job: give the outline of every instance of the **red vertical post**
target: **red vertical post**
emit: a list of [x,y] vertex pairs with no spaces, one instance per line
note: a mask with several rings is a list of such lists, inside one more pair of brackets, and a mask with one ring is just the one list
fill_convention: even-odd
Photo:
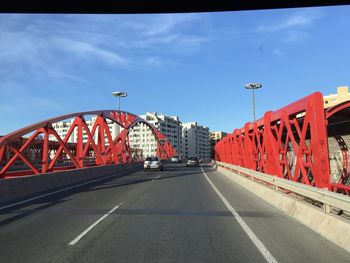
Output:
[[277,142],[277,137],[276,139],[272,132],[271,121],[271,116],[272,112],[266,112],[264,116],[264,136],[266,157],[265,169],[265,173],[273,175],[280,175],[281,177],[282,172],[278,170],[280,170],[279,158]]
[[250,144],[250,149],[252,157],[252,168],[250,169],[257,170],[258,172],[259,162],[259,155],[258,157],[259,151],[259,136],[257,126],[257,122],[254,122],[253,125],[252,129],[250,131],[250,135],[249,135],[251,143]]
[[233,138],[232,153],[233,151],[233,164],[236,165],[240,165],[241,155],[239,154],[240,148],[239,135],[239,131],[236,129],[235,129],[232,136]]
[[44,134],[43,144],[42,149],[42,173],[46,173],[48,170],[48,164],[49,160],[48,151],[49,151],[48,146],[49,136],[48,127],[46,127],[42,129]]
[[100,116],[98,116],[96,120],[98,127],[98,132],[97,147],[101,155],[102,160],[104,164],[108,162],[107,161],[105,155],[105,151],[106,149],[105,144],[104,131],[103,118]]
[[84,121],[81,117],[77,117],[77,136],[76,155],[80,169],[81,168],[84,166],[83,153],[83,127],[82,122]]
[[0,162],[5,161],[5,151],[6,145],[4,145],[0,147]]
[[250,123],[246,123],[244,127],[244,145],[243,143],[244,151],[244,167],[248,168],[249,169],[254,169],[253,164],[253,153],[251,149],[251,141],[249,129]]
[[309,98],[308,105],[312,113],[310,116],[310,131],[312,138],[310,143],[312,148],[313,162],[311,163],[312,167],[313,174],[316,186],[322,188],[327,188],[331,191],[330,180],[330,167],[328,145],[328,141],[326,125],[326,120],[324,112],[323,96],[319,91]]

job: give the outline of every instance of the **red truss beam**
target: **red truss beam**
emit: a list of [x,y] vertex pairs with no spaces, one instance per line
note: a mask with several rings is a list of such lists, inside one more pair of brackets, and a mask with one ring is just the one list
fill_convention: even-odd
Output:
[[[164,135],[151,124],[137,116],[129,112],[106,110],[99,111],[81,112],[57,117],[33,124],[4,136],[0,138],[0,178],[15,176],[22,176],[32,174],[40,174],[60,170],[81,168],[89,166],[124,163],[128,162],[137,161],[131,154],[136,152],[130,148],[129,141],[129,132],[133,127],[139,123],[143,123],[150,127],[155,137],[158,144],[157,151],[157,155],[162,158],[169,158],[176,154],[176,152],[172,145],[165,139]],[[72,120],[71,125],[64,138],[60,137],[54,127],[54,124],[66,120]],[[108,125],[112,123],[117,124],[122,130],[117,137],[113,139]],[[95,116],[96,120],[89,129],[85,116]],[[24,135],[32,134],[25,139]],[[74,142],[71,142],[75,136]]]
[[321,188],[326,188],[331,189],[326,120],[323,103],[323,96],[320,92],[316,92],[279,110],[272,112],[266,112],[264,117],[253,123],[246,123],[244,127],[240,129],[235,129],[233,132],[216,144],[215,149],[215,156],[216,160],[237,165],[258,171]]

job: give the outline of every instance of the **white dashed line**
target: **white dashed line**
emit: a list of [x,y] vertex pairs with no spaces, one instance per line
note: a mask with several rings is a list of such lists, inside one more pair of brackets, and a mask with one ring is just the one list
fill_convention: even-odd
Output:
[[108,216],[111,214],[120,207],[123,203],[122,201],[121,203],[120,203],[109,211],[104,215],[100,218],[94,223],[91,225],[79,235],[73,240],[67,245],[74,245],[90,231],[103,220]]
[[157,177],[152,180],[153,181],[157,180],[161,175],[158,175]]

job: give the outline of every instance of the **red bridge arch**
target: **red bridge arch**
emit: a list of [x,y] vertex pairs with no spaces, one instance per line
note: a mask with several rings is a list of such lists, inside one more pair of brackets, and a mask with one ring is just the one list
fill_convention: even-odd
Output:
[[[170,158],[177,153],[173,146],[168,142],[163,134],[151,124],[134,114],[123,111],[101,110],[99,111],[94,111],[74,113],[53,118],[39,122],[13,132],[5,136],[0,138],[0,178],[33,174],[40,174],[60,170],[80,168],[91,166],[123,163],[136,161],[139,160],[139,156],[133,156],[129,143],[129,133],[132,128],[139,123],[143,123],[149,127],[155,137],[157,144],[156,155],[163,159]],[[73,119],[71,125],[63,139],[59,135],[52,124],[69,119]],[[123,129],[116,138],[113,139],[108,126],[109,123],[115,123]],[[91,129],[89,129],[85,116],[96,116],[96,120],[93,124]],[[69,142],[70,137],[75,131],[77,135],[76,143]],[[27,138],[23,136],[30,134]],[[54,141],[49,139],[54,137]]]

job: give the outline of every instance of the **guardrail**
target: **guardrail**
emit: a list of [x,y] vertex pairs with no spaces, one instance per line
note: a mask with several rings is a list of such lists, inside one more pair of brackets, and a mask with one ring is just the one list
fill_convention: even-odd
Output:
[[301,196],[309,198],[317,201],[323,204],[323,208],[325,213],[330,213],[330,209],[331,207],[339,209],[343,211],[350,212],[350,197],[337,193],[331,192],[326,189],[322,189],[310,186],[300,183],[277,177],[277,176],[270,175],[259,172],[242,167],[217,161],[216,162],[217,165],[237,173],[241,175],[247,176],[254,180],[260,181],[273,187],[278,192],[280,188],[282,189],[290,191]]

